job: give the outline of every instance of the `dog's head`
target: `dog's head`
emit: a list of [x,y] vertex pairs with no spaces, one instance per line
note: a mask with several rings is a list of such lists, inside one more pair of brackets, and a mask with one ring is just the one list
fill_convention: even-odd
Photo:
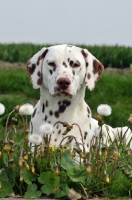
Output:
[[50,94],[54,96],[58,94],[62,95],[66,94],[74,97],[79,89],[85,84],[89,90],[93,90],[95,86],[96,83],[100,77],[103,71],[104,67],[88,50],[79,48],[75,46],[67,45],[63,44],[65,45],[60,45],[52,46],[48,48],[43,48],[28,61],[27,65],[27,69],[31,79],[31,82],[34,88],[40,88],[42,84],[48,89]]

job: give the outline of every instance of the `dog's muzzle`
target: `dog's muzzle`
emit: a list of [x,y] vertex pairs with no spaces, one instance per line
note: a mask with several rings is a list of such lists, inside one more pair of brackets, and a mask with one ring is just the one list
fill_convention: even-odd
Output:
[[68,89],[69,85],[70,87],[71,81],[67,78],[60,78],[57,80],[57,84],[61,90],[66,91],[64,90]]

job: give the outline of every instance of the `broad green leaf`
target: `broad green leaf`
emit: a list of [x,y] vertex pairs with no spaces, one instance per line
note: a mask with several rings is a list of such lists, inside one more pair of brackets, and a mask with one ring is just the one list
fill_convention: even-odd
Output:
[[34,174],[29,170],[25,168],[23,168],[23,172],[24,182],[25,182],[29,185],[33,183],[31,182],[36,180],[36,175]]
[[37,189],[37,185],[36,184],[32,184],[27,187],[27,191],[35,192]]
[[76,166],[74,167],[68,168],[67,170],[67,174],[71,180],[71,181],[76,182],[80,182],[84,184],[85,183],[86,169],[84,167]]
[[16,179],[16,172],[10,168],[6,168],[6,172],[10,183],[12,187],[15,185]]
[[8,168],[8,154],[4,152],[3,153],[3,162],[6,168],[7,166]]
[[24,198],[32,199],[30,198],[36,199],[41,197],[42,192],[40,191],[35,191],[34,193],[30,191],[26,192],[25,191]]
[[42,184],[51,184],[54,188],[57,187],[58,187],[60,178],[58,177],[60,176],[56,176],[53,172],[48,171],[50,172],[45,172],[41,173],[39,179],[38,177],[38,181]]
[[66,152],[66,150],[62,155],[61,163],[61,167],[65,169],[67,169],[74,166],[78,166],[77,165],[69,153],[70,152]]
[[12,192],[12,187],[9,182],[2,180],[0,180],[1,182],[0,195],[1,199],[2,198],[9,196],[13,191]]
[[59,188],[55,194],[55,197],[58,198],[63,197],[67,195],[69,190],[70,189],[66,183],[65,184],[61,184]]
[[49,195],[50,194],[53,192],[54,188],[51,184],[47,184],[45,185],[44,185],[41,187],[41,191],[45,194]]
[[3,167],[0,171],[0,180],[3,180],[8,182],[8,178],[6,172],[6,171]]

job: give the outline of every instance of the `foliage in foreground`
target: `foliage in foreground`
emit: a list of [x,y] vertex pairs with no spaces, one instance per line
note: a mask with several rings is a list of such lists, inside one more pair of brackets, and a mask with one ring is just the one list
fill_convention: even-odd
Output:
[[[104,45],[100,46],[94,45],[96,46],[76,45],[79,46],[82,48],[85,48],[89,50],[96,58],[102,62],[105,67],[110,67],[123,68],[130,67],[130,66],[132,63],[132,47],[118,46],[119,45],[112,46],[108,46]],[[36,53],[42,48],[45,46],[45,47],[52,46],[52,43],[50,46],[49,44],[37,45],[28,43],[16,44],[12,43],[14,44],[0,44],[0,60],[11,62],[22,62],[26,63],[30,57],[31,57]]]
[[[29,145],[28,140],[28,123],[29,119],[28,116],[21,115],[19,111],[19,106],[16,106],[10,114],[8,115],[5,128],[1,125],[4,117],[1,118],[0,137],[0,197],[5,197],[9,196],[13,193],[28,198],[38,198],[44,195],[51,195],[57,198],[60,198],[68,195],[72,187],[83,199],[87,199],[90,196],[94,195],[111,197],[128,196],[132,196],[132,150],[125,145],[124,140],[124,136],[120,136],[117,140],[111,141],[111,145],[107,148],[106,144],[102,143],[103,139],[100,131],[99,135],[93,138],[89,152],[86,152],[82,144],[78,144],[75,137],[74,139],[76,144],[75,148],[71,149],[70,145],[63,145],[63,142],[67,136],[65,135],[74,127],[64,122],[57,122],[62,123],[65,128],[64,136],[58,148],[50,147],[50,136],[46,135],[43,139],[45,145],[41,144],[40,145],[36,144]],[[98,117],[100,128],[102,125],[102,118]],[[129,124],[132,123],[130,119]],[[80,134],[81,138],[81,132],[79,128]]]

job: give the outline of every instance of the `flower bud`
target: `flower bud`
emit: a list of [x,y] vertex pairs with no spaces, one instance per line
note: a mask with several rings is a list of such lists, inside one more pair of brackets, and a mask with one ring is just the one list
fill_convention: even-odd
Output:
[[66,150],[67,152],[71,152],[71,148],[70,147],[66,147]]
[[9,151],[10,153],[11,148],[11,144],[9,143],[5,143],[4,147],[4,151],[8,153]]
[[40,155],[44,155],[44,148],[42,147],[40,147]]
[[109,174],[105,173],[105,181],[108,185],[110,183]]
[[28,171],[30,168],[30,166],[26,163],[28,162],[25,162],[25,166]]
[[59,166],[58,165],[54,165],[54,172],[58,177],[60,175]]
[[80,156],[83,160],[86,156],[83,152],[80,152]]
[[113,152],[113,156],[116,160],[118,157],[119,153],[116,151]]
[[0,150],[0,157],[2,157],[2,152]]
[[32,173],[35,173],[35,169],[33,164],[31,168]]
[[86,170],[86,173],[89,174],[92,172],[92,168],[91,163],[88,163]]
[[75,157],[75,151],[72,151],[71,154],[72,157]]
[[49,149],[50,151],[54,152],[54,146],[51,146],[50,144]]
[[20,169],[21,168],[23,167],[23,161],[22,157],[19,157],[19,165],[18,163]]
[[28,155],[26,155],[22,158],[26,161],[28,160]]
[[14,107],[15,111],[18,111],[20,107],[20,105],[16,105],[18,106]]

